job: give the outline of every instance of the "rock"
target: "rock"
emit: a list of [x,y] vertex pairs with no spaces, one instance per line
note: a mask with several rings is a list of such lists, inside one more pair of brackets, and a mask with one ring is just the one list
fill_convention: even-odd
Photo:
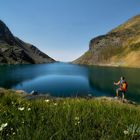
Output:
[[38,92],[33,90],[33,92],[32,90],[30,94],[33,95],[39,95],[39,93]]
[[26,92],[22,90],[16,90],[14,91],[18,94],[25,94]]
[[137,103],[126,99],[123,99],[119,97],[108,97],[104,96],[102,97],[95,97],[95,99],[99,100],[112,101],[120,103],[130,104],[137,105]]

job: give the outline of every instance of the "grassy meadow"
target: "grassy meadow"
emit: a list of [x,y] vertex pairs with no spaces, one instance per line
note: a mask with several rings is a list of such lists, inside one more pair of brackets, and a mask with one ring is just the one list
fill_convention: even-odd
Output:
[[132,105],[105,100],[90,99],[78,98],[54,99],[44,99],[28,100],[24,98],[20,95],[13,93],[15,91],[5,90],[0,92],[0,140],[115,140],[119,140],[140,139],[140,106]]

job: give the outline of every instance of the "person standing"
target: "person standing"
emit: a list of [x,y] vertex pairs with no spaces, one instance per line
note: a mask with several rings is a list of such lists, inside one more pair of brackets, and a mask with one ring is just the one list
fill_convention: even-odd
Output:
[[124,99],[125,94],[127,90],[127,82],[125,80],[125,76],[124,78],[123,76],[119,78],[121,79],[117,82],[114,82],[114,86],[115,85],[120,87],[116,89],[116,96],[119,97],[119,92],[123,93],[122,94],[122,99]]

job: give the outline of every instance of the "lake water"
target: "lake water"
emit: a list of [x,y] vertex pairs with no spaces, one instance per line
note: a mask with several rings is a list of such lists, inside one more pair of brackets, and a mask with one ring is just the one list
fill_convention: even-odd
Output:
[[118,81],[121,75],[122,76],[126,77],[128,84],[128,91],[126,95],[127,98],[140,103],[140,69],[130,68],[119,68],[107,67],[89,66],[85,66],[75,65],[63,63],[53,63],[51,64],[47,64],[27,65],[6,65],[0,66],[0,87],[10,88],[24,90],[30,93],[33,90],[37,91],[44,94],[48,93],[52,96],[63,97],[88,96],[88,94],[92,94],[94,96],[115,96],[115,91],[116,87],[113,84],[114,81]]

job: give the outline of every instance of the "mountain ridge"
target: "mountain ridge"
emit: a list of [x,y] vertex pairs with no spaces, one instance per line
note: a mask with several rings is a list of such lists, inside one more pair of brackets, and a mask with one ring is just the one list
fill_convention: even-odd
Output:
[[17,37],[14,36],[10,30],[2,20],[0,20],[0,63],[3,64],[32,64],[45,63],[49,63],[54,62],[56,61],[41,51],[36,47],[35,46],[30,44],[23,41]]
[[117,66],[136,67],[140,67],[140,22],[140,15],[138,15],[131,18],[126,22],[120,25],[104,35],[98,36],[90,40],[89,46],[89,50],[79,58],[74,61],[73,62],[73,63],[78,64],[96,65]]

